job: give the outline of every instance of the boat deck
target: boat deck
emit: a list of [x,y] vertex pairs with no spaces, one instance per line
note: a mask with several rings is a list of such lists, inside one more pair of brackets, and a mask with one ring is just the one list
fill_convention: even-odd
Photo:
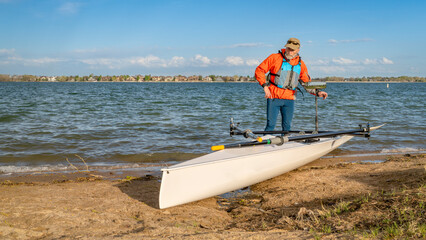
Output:
[[[234,159],[249,156],[261,155],[266,153],[270,153],[276,151],[280,151],[286,149],[290,149],[312,144],[316,144],[334,140],[337,138],[324,138],[319,141],[310,143],[298,142],[288,142],[280,146],[272,144],[270,145],[261,145],[250,147],[225,149],[220,151],[215,152],[180,163],[179,163],[160,170],[165,171],[175,170],[181,168],[192,167],[200,165],[215,163],[222,161],[227,161],[231,159]],[[275,136],[268,135],[263,137],[263,139],[267,139],[275,137]]]

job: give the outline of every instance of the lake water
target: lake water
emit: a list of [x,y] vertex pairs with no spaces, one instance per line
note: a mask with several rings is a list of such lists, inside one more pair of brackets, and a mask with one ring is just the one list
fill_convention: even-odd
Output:
[[[68,168],[65,158],[76,159],[75,153],[84,158],[89,165],[110,168],[118,166],[139,166],[152,163],[169,164],[211,152],[209,146],[240,141],[241,137],[229,137],[229,120],[232,116],[244,128],[255,130],[263,130],[266,122],[265,105],[262,88],[256,83],[18,83],[1,82],[0,87],[0,173],[7,174],[14,172]],[[426,83],[390,83],[388,89],[386,83],[328,83],[326,91],[330,94],[326,101],[319,100],[319,122],[320,130],[338,130],[353,129],[368,122],[372,125],[388,124],[374,133],[370,140],[356,137],[331,154],[343,154],[361,152],[425,152],[426,140],[425,136],[426,124],[425,117]],[[315,113],[314,96],[305,93],[303,97],[299,92],[292,126],[293,130],[313,130]]]

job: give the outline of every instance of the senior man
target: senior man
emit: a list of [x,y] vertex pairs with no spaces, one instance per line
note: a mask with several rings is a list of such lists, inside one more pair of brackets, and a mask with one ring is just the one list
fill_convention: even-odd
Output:
[[[272,54],[261,63],[255,70],[255,77],[264,90],[267,101],[267,123],[264,131],[273,131],[275,127],[278,114],[280,111],[282,118],[282,131],[290,131],[291,127],[291,122],[293,117],[294,107],[294,103],[299,82],[304,83],[310,82],[311,80],[306,66],[299,55],[300,47],[300,41],[296,38],[290,38],[286,43],[285,48],[281,49],[278,53]],[[309,93],[326,99],[328,95],[326,92],[315,89],[306,89]],[[269,72],[268,76],[264,75]]]

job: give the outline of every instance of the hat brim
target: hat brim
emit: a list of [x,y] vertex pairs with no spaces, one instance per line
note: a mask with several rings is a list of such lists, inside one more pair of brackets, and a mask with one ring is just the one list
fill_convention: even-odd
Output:
[[299,49],[300,46],[298,45],[293,44],[289,43],[288,43],[284,46],[287,48],[294,49],[295,50]]

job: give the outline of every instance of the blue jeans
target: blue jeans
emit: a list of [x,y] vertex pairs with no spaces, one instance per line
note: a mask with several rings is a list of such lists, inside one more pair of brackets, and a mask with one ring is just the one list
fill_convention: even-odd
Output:
[[293,118],[294,106],[294,100],[276,99],[267,99],[267,124],[265,128],[265,131],[273,131],[275,127],[278,114],[278,112],[280,112],[282,117],[282,131],[290,131],[292,118]]

